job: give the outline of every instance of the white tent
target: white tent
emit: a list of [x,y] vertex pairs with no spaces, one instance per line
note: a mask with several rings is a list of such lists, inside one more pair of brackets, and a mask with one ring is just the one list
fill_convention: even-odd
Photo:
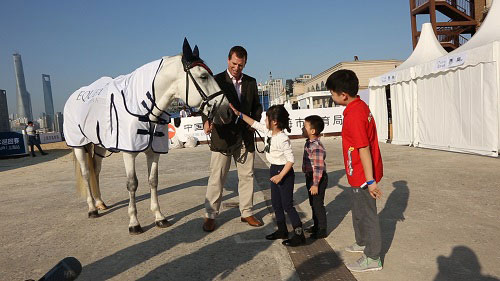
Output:
[[435,37],[431,23],[425,23],[422,27],[421,34],[417,45],[413,52],[408,59],[392,71],[378,77],[371,79],[369,84],[370,94],[370,108],[377,124],[379,140],[386,141],[388,137],[388,117],[386,97],[386,86],[390,85],[391,106],[393,133],[392,143],[397,144],[406,145],[413,144],[417,135],[416,108],[414,105],[416,100],[416,84],[413,79],[414,73],[414,66],[427,62],[442,56],[447,53]]
[[500,128],[499,96],[500,86],[499,76],[500,70],[500,1],[494,1],[487,17],[476,34],[465,44],[449,54],[430,62],[415,66],[414,70],[417,89],[417,111],[418,129],[416,146],[461,152],[475,153],[483,155],[498,156]]

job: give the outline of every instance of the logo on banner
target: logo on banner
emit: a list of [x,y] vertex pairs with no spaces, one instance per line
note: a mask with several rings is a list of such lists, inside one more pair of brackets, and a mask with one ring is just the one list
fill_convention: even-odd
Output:
[[168,124],[168,135],[169,139],[171,139],[175,136],[176,132],[176,131],[175,127],[171,124]]

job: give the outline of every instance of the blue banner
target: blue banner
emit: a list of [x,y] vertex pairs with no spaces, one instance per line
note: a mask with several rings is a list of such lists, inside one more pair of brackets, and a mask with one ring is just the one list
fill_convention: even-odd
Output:
[[6,156],[23,154],[27,154],[27,151],[25,149],[25,145],[24,141],[23,134],[14,132],[0,132],[0,156]]

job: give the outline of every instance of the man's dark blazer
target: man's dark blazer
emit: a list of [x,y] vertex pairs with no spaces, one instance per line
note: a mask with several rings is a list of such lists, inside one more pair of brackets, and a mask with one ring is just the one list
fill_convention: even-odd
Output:
[[[249,116],[255,120],[260,121],[263,109],[259,99],[256,79],[243,73],[241,91],[241,103],[238,97],[236,90],[229,75],[226,70],[218,74],[214,77],[220,88],[226,95],[230,103],[234,105],[239,111]],[[254,134],[249,125],[242,120],[240,120],[235,124],[237,116],[234,116],[232,121],[228,124],[223,125],[215,124],[211,134],[211,150],[216,152],[231,153],[240,147],[243,143],[249,152],[255,152],[254,139]],[[206,118],[202,121],[205,122]]]

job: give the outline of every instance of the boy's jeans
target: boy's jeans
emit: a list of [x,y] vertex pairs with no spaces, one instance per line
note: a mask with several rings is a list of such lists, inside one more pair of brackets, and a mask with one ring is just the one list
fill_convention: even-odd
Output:
[[313,216],[314,226],[320,229],[327,229],[327,223],[326,212],[324,204],[325,191],[327,187],[328,181],[328,177],[326,172],[324,172],[318,185],[318,195],[311,195],[310,190],[311,185],[312,187],[313,181],[313,177],[312,173],[306,173],[306,186],[308,191],[309,201],[311,207],[313,212]]
[[381,238],[379,221],[377,213],[376,200],[370,196],[368,189],[354,188],[353,186],[352,191],[352,206],[351,204],[353,225],[355,234],[356,243],[360,246],[366,246],[364,253],[368,258],[377,259],[380,257],[381,247]]

